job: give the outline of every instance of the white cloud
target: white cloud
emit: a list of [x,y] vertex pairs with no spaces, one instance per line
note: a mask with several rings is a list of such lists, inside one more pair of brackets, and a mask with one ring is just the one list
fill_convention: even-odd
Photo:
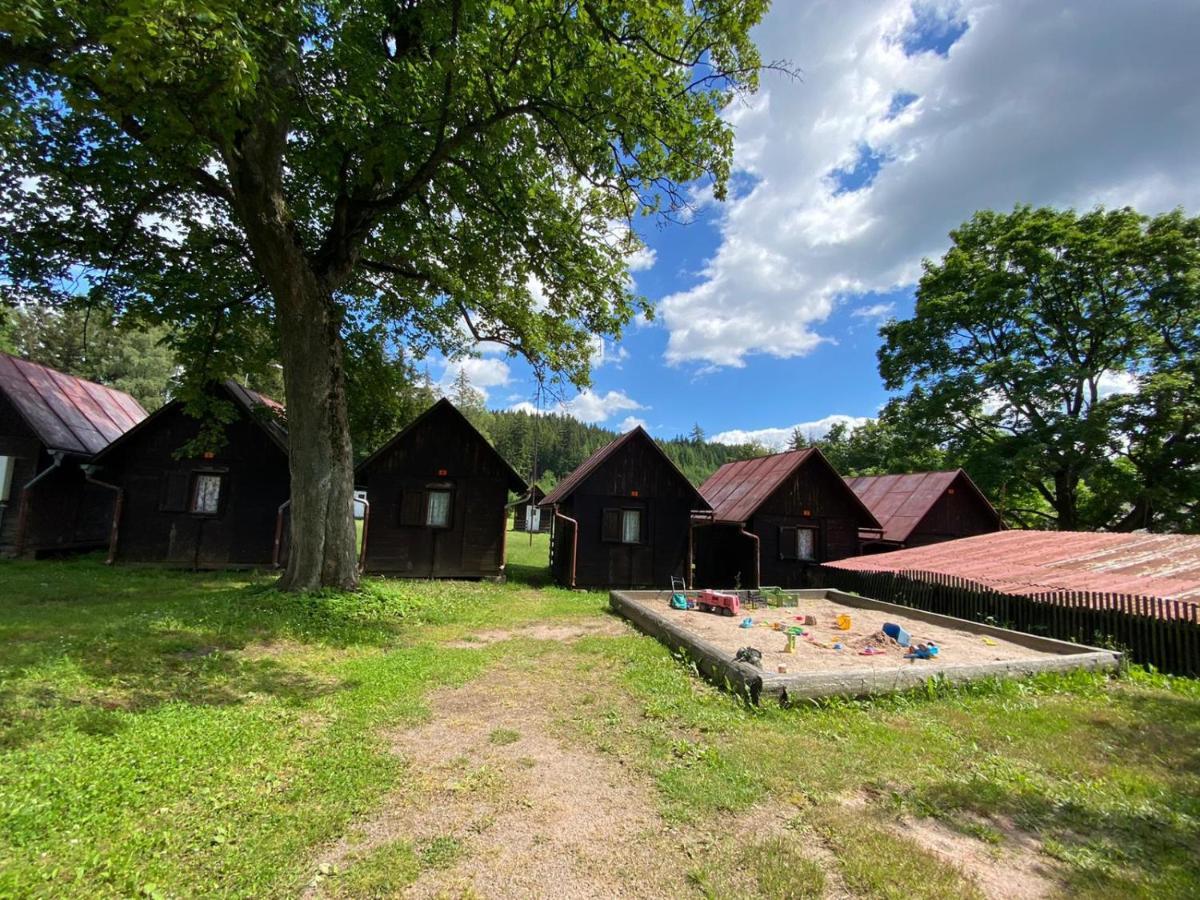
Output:
[[636,251],[627,258],[627,263],[630,271],[633,272],[645,271],[650,269],[655,265],[657,258],[657,253],[654,249],[643,246]]
[[[556,413],[573,417],[580,421],[591,424],[604,422],[621,412],[648,409],[621,391],[613,390],[600,394],[590,389],[585,389],[573,398],[541,410],[542,414]],[[532,414],[537,414],[535,405],[527,400],[508,407],[514,411],[522,411]],[[622,429],[625,423],[633,419],[631,415],[622,424]]]
[[887,302],[889,303],[879,303],[856,308],[851,314],[854,318],[861,318],[877,320],[884,320],[894,315],[895,303]]
[[628,416],[618,424],[617,429],[620,433],[625,433],[634,429],[640,426],[644,429],[648,429],[648,425],[645,419],[633,416]]
[[823,438],[835,424],[845,424],[853,430],[869,421],[869,417],[859,417],[840,414],[832,414],[819,420],[800,423],[787,427],[767,428],[752,430],[733,429],[714,435],[711,440],[718,443],[733,444],[759,443],[772,450],[777,451],[787,449],[795,430],[799,429],[808,441]]
[[[919,276],[921,258],[940,256],[948,246],[948,231],[982,208],[1008,210],[1018,203],[1064,206],[1131,205],[1151,214],[1181,205],[1194,213],[1200,202],[1200,106],[1200,57],[1191,45],[1197,22],[1195,0],[1162,0],[1151,5],[1110,0],[1020,0],[927,4],[919,25],[908,0],[828,0],[777,4],[755,34],[764,58],[790,58],[803,70],[803,82],[766,76],[763,94],[726,112],[737,127],[736,165],[757,183],[722,209],[720,245],[694,287],[667,296],[659,306],[668,333],[667,362],[741,366],[752,353],[789,357],[807,354],[828,338],[820,327],[843,298],[911,286]],[[952,9],[970,26],[947,53],[906,53],[906,39],[927,24],[932,8]],[[882,162],[874,179],[839,192],[837,172],[855,171],[867,158]]]
[[512,381],[511,369],[506,361],[494,357],[470,358],[447,361],[441,378],[437,384],[437,389],[444,395],[450,393],[459,372],[464,371],[474,388],[482,393],[486,401],[491,389],[508,386]]

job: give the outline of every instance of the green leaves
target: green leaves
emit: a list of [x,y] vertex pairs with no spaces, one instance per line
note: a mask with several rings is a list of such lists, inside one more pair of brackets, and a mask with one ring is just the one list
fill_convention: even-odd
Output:
[[[1152,219],[1127,209],[1085,213],[1018,207],[1009,215],[984,210],[952,233],[953,245],[940,262],[926,261],[914,318],[884,326],[879,368],[889,389],[909,388],[908,415],[928,426],[954,455],[976,458],[995,475],[994,491],[1023,494],[1018,522],[1044,522],[1049,509],[1059,528],[1174,527],[1195,519],[1200,484],[1197,480],[1197,416],[1189,398],[1196,395],[1195,336],[1200,330],[1200,222],[1178,212]],[[1170,473],[1182,473],[1188,487]],[[1169,498],[1161,486],[1172,483]]]

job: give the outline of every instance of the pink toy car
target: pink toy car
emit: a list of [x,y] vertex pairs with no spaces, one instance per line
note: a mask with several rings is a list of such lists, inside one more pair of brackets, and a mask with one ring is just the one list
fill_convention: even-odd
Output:
[[730,593],[726,593],[709,590],[702,590],[696,600],[697,608],[704,612],[719,613],[728,616],[737,616],[740,611],[740,603],[738,595]]

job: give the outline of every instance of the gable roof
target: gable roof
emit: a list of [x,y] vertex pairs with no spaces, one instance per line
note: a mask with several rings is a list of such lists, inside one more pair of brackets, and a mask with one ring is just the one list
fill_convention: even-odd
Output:
[[[288,454],[288,438],[284,406],[268,396],[249,389],[231,379],[218,383],[220,387],[242,412],[263,430],[272,441],[284,454]],[[98,462],[168,413],[181,409],[185,404],[180,400],[173,400],[148,416],[104,449],[97,457]]]
[[1200,535],[1129,533],[1095,533],[1006,530],[886,553],[848,558],[825,565],[843,569],[862,571],[926,572],[960,577],[1004,593],[1029,596],[1061,591],[1115,593],[1168,598],[1200,603]]
[[949,471],[915,473],[895,475],[861,476],[844,479],[880,521],[884,529],[883,539],[900,543],[905,542],[933,507],[952,486],[964,487],[972,492],[998,522],[1000,518],[988,500],[960,467]]
[[[804,448],[725,464],[701,486],[700,491],[713,508],[715,522],[745,522],[804,464],[811,462],[828,470],[839,485],[844,484],[837,472],[817,448]],[[859,528],[878,528],[879,524],[869,508],[847,487],[846,493],[862,514]]]
[[678,477],[690,490],[696,499],[705,507],[709,505],[702,495],[652,437],[640,425],[616,438],[594,452],[551,490],[540,502],[538,506],[551,506],[562,502],[570,496],[606,461],[635,440],[641,440],[647,442]]
[[42,443],[50,450],[85,456],[96,454],[147,417],[147,412],[134,398],[123,392],[0,352],[0,389]]
[[508,485],[511,490],[518,492],[527,491],[528,486],[525,480],[461,411],[447,398],[442,397],[355,467],[356,474],[360,473],[379,458],[389,452],[423,423],[438,415],[450,415],[475,434],[500,463],[509,481]]

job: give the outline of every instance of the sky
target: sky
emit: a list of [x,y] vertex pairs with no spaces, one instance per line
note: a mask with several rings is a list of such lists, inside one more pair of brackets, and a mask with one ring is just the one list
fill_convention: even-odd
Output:
[[[654,322],[631,325],[619,343],[597,342],[592,389],[566,400],[566,413],[621,431],[641,423],[659,438],[685,434],[697,423],[709,437],[728,442],[754,440],[782,448],[794,428],[818,437],[835,421],[858,422],[876,414],[888,396],[877,373],[878,326],[889,317],[911,316],[922,259],[940,257],[949,247],[949,231],[980,209],[1010,210],[1019,203],[1079,208],[1127,206],[1152,214],[1180,207],[1192,215],[1200,212],[1200,60],[1193,43],[1200,29],[1198,0],[989,0],[929,3],[906,0],[778,0],[754,33],[764,60],[785,60],[801,72],[798,80],[766,72],[759,93],[724,112],[736,130],[735,175],[727,202],[697,194],[697,212],[688,224],[661,227],[650,221],[639,232],[647,248],[630,261],[636,288],[656,306]],[[463,366],[492,409],[516,408],[533,400],[534,384],[523,362],[487,353],[430,372],[446,385]]]

